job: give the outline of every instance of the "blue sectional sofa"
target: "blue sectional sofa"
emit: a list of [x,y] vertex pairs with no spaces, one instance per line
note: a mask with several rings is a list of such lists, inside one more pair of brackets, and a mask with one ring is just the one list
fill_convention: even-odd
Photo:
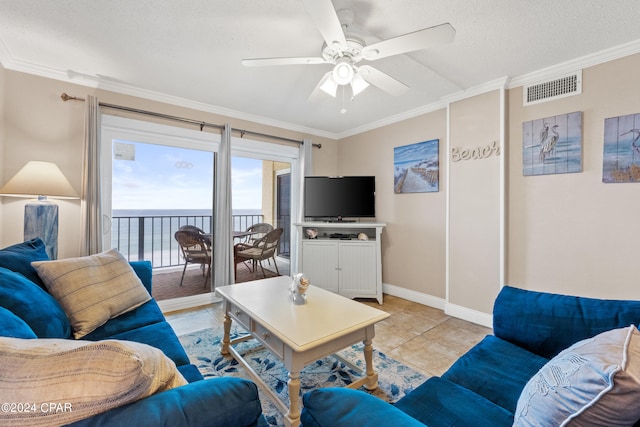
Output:
[[393,405],[387,403],[362,391],[346,389],[320,389],[304,394],[301,420],[304,427],[389,426],[466,426],[475,427],[581,425],[640,425],[640,341],[637,327],[640,323],[640,301],[602,300],[523,290],[505,286],[496,298],[493,314],[493,332],[456,361],[442,377],[432,377]]
[[[156,302],[152,299],[135,309],[113,318],[81,339],[96,342],[103,340],[123,340],[146,344],[161,350],[173,362],[188,384],[157,393],[126,405],[74,422],[73,426],[255,426],[266,425],[262,413],[257,388],[253,382],[238,378],[220,378],[204,380],[197,368],[191,364],[177,336],[165,319]],[[31,340],[56,339],[74,340],[69,321],[61,307],[47,291],[30,262],[48,259],[42,241],[36,239],[0,250],[0,336]],[[131,266],[150,295],[152,274],[150,262],[131,262]],[[4,374],[0,368],[0,386]]]

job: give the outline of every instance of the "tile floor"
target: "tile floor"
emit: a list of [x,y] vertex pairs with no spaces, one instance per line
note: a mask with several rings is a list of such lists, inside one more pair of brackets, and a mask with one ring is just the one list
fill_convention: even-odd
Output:
[[[362,300],[362,302],[387,312],[392,316],[376,325],[376,336],[373,342],[374,348],[428,376],[440,375],[446,371],[454,361],[485,336],[492,333],[491,329],[448,316],[441,310],[432,308],[396,297],[385,295],[382,307],[374,300]],[[209,327],[222,325],[224,315],[220,302],[209,306],[166,314],[167,319],[179,336]]]

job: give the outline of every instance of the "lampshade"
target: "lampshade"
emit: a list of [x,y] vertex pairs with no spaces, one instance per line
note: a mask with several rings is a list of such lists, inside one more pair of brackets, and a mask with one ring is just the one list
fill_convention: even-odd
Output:
[[351,82],[351,86],[353,94],[353,97],[357,95],[369,86],[369,84],[360,74],[356,73],[353,77],[352,81]]
[[327,72],[321,81],[318,86],[324,92],[333,97],[337,96],[336,95],[338,84],[334,80],[331,72]]
[[0,189],[0,195],[5,196],[22,197],[47,196],[64,199],[76,199],[80,197],[55,163],[36,161],[30,161],[23,167]]

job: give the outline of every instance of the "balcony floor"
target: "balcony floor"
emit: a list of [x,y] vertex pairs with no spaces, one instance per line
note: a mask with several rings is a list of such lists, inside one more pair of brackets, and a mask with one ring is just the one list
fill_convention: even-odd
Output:
[[[200,268],[196,265],[190,265],[187,269],[182,286],[180,284],[183,267],[163,268],[153,269],[153,281],[152,296],[157,300],[164,300],[189,296],[211,292],[209,288],[204,286],[204,277]],[[259,266],[256,273],[252,272],[244,265],[238,264],[236,283],[245,282],[264,278]],[[267,277],[271,277],[276,276],[275,268],[266,261],[263,263]],[[278,261],[278,268],[281,275],[289,274],[288,266]]]

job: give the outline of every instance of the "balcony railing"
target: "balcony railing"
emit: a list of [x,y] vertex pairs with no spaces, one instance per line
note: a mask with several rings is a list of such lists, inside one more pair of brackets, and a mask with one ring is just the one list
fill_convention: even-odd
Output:
[[[206,233],[211,233],[212,225],[212,216],[120,216],[112,218],[112,238],[111,247],[117,249],[130,261],[147,260],[151,261],[154,268],[177,266],[184,263],[180,249],[173,234],[185,225],[193,225],[198,227]],[[232,215],[234,230],[244,230],[251,225],[264,221],[264,215]]]

